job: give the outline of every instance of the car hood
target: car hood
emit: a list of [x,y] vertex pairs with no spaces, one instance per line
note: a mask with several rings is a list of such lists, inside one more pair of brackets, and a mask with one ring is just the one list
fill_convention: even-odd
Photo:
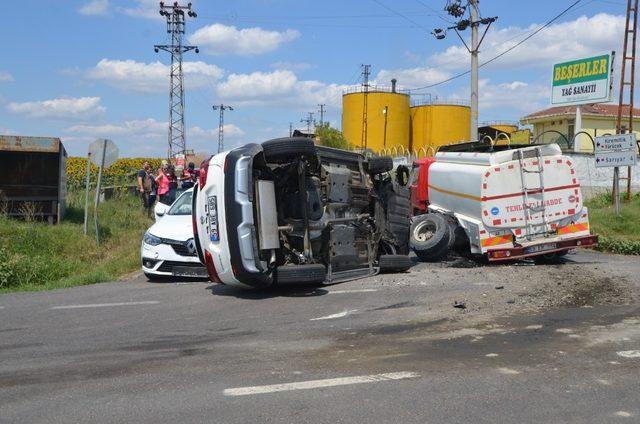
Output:
[[191,218],[191,215],[165,215],[149,228],[148,232],[160,238],[181,241],[186,241],[189,239],[193,238],[193,230]]

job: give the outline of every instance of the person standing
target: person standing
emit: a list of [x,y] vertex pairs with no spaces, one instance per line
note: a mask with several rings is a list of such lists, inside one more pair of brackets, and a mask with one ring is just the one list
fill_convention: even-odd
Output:
[[170,182],[168,174],[168,165],[163,164],[161,168],[158,170],[158,174],[155,179],[157,186],[157,193],[159,202],[168,205],[172,204],[169,198],[169,182]]
[[183,175],[182,184],[182,188],[186,190],[187,189],[192,188],[197,180],[198,173],[195,169],[195,165],[192,161],[188,165],[187,169],[184,170]]
[[151,197],[154,191],[155,181],[151,174],[151,168],[148,162],[144,161],[142,167],[142,169],[138,171],[137,176],[137,180],[138,190],[140,195],[143,208],[147,213],[150,218],[151,215],[151,211],[155,198]]

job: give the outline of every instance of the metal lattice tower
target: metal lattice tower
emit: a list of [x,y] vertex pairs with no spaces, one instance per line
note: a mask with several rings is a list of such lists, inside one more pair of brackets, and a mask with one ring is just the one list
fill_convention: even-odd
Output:
[[[620,87],[616,126],[616,133],[619,134],[633,132],[634,111],[635,66],[636,50],[636,39],[638,15],[638,0],[628,0],[627,5],[627,9],[624,41],[621,64]],[[626,180],[627,184],[626,199],[630,201],[631,195],[631,186],[632,168],[627,166],[627,176]],[[613,202],[617,198],[619,189],[614,182],[613,189]],[[623,114],[625,119],[629,119],[626,126],[623,122]],[[628,103],[625,104],[625,97],[628,97]],[[619,172],[617,166],[614,171]],[[626,67],[630,64],[630,70]],[[624,95],[626,90],[627,96]]]
[[224,111],[229,110],[234,111],[233,107],[227,105],[221,104],[219,105],[214,105],[212,110],[219,110],[219,120],[218,143],[218,153],[224,151]]
[[371,71],[371,65],[361,65],[363,69],[362,73],[363,77],[363,108],[362,131],[362,135],[361,146],[364,150],[367,148],[368,128],[368,94],[370,85],[369,82],[369,78]]
[[171,35],[171,45],[155,45],[154,49],[156,53],[161,50],[170,53],[171,57],[170,74],[169,105],[168,159],[172,159],[177,154],[186,154],[184,111],[184,90],[182,58],[184,53],[194,49],[196,53],[200,52],[197,47],[182,44],[182,38],[185,32],[185,14],[194,19],[197,15],[189,2],[187,6],[180,6],[177,1],[170,5],[166,5],[161,1],[159,14],[166,18],[167,24],[167,33]]

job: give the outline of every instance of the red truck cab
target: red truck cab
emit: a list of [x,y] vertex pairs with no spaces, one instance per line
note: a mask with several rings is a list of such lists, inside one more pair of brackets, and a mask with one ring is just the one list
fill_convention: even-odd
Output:
[[421,215],[427,213],[428,199],[428,171],[431,164],[435,162],[435,157],[426,157],[428,158],[419,159],[413,162],[413,167],[411,171],[410,178],[411,204],[411,215],[414,216]]

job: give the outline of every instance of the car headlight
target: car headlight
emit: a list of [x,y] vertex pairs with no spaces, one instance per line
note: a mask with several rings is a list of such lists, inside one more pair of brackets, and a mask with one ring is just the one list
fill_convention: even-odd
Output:
[[155,236],[148,232],[146,232],[143,239],[145,243],[149,245],[156,246],[162,243],[162,241],[159,237]]

